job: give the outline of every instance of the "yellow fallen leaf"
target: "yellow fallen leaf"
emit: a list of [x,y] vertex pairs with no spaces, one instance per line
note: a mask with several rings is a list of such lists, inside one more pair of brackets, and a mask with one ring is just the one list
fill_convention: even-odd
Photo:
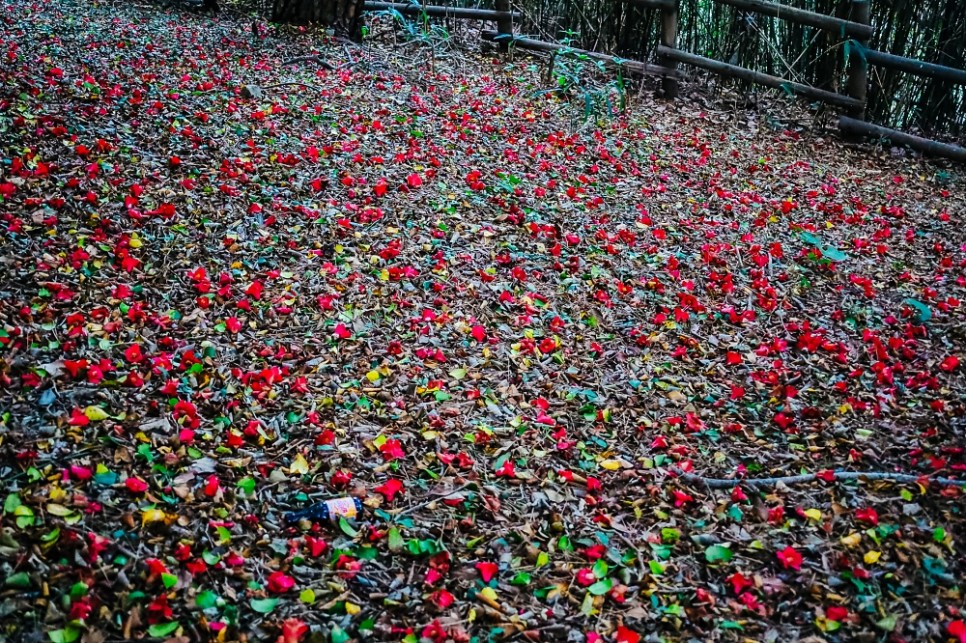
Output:
[[143,244],[142,241],[136,233],[133,233],[129,239],[128,242],[129,247],[136,249],[142,247]]
[[600,462],[600,466],[604,469],[609,471],[613,471],[617,470],[621,468],[621,461],[614,459],[607,459]]
[[151,509],[142,511],[142,526],[144,526],[160,522],[171,522],[170,517],[164,511],[157,509]]
[[869,565],[873,565],[879,560],[881,556],[881,552],[877,551],[868,551],[864,556],[864,562]]
[[480,590],[478,595],[481,601],[493,608],[499,610],[500,608],[496,592],[492,588],[487,586]]
[[812,520],[818,522],[822,520],[822,514],[820,510],[812,508],[814,509],[809,509],[804,512],[807,517]]
[[376,370],[370,370],[366,376],[369,381],[375,383],[381,379],[380,373]]
[[309,467],[308,463],[302,454],[297,454],[289,468],[290,473],[303,475],[309,473]]
[[355,616],[357,614],[361,611],[361,607],[346,600],[345,605],[346,614]]
[[109,416],[104,410],[99,407],[93,406],[89,406],[85,408],[84,413],[87,418],[92,421],[101,421],[109,417]]
[[842,538],[841,538],[840,542],[847,547],[854,547],[859,545],[861,541],[861,536],[858,532],[854,532]]
[[46,511],[50,514],[55,516],[62,517],[66,516],[72,513],[72,510],[62,505],[54,503],[48,503],[46,506]]

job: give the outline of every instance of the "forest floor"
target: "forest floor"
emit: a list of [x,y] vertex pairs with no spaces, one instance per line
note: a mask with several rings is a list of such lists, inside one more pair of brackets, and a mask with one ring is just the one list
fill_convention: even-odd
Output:
[[[962,490],[930,479],[963,477],[966,422],[966,189],[957,171],[775,126],[757,115],[635,97],[626,113],[587,124],[581,96],[569,103],[548,92],[537,60],[463,53],[454,45],[395,42],[385,19],[365,47],[349,47],[297,31],[266,31],[253,47],[250,23],[130,4],[0,0],[0,475],[0,640],[429,640],[634,641],[689,640],[966,641],[963,609],[966,538]],[[357,518],[288,524],[283,513],[348,493],[364,502]],[[903,480],[836,479],[832,471],[907,473]],[[757,486],[749,480],[805,473],[815,479]],[[281,61],[315,51],[337,68]],[[687,474],[745,480],[733,488],[716,488]]]

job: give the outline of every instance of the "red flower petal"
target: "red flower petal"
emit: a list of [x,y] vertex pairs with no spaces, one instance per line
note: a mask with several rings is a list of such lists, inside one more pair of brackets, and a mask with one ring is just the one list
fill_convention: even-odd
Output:
[[430,594],[429,599],[437,608],[444,609],[450,606],[455,602],[455,598],[452,593],[444,589],[440,589]]
[[75,408],[72,411],[70,419],[68,421],[69,424],[73,426],[87,426],[90,421],[89,419],[83,411],[83,410]]
[[282,632],[275,643],[298,643],[309,630],[309,627],[302,621],[294,617],[286,620],[282,626]]
[[476,569],[478,570],[483,581],[487,583],[498,573],[498,566],[496,563],[483,561],[485,562],[480,562],[475,565]]
[[382,485],[374,489],[375,492],[383,495],[387,502],[392,502],[394,499],[397,493],[404,492],[404,486],[401,481],[394,479],[389,479]]
[[284,593],[292,589],[295,585],[295,580],[289,576],[280,571],[277,571],[270,574],[267,580],[268,590],[273,593]]
[[788,569],[800,570],[803,560],[803,559],[800,553],[792,547],[789,546],[778,552],[777,551],[777,556],[785,568]]
[[618,626],[615,638],[615,643],[639,643],[642,637],[637,633],[623,626]]
[[957,638],[962,643],[966,643],[966,623],[962,620],[956,620],[951,622],[947,626],[947,630],[950,635]]
[[125,485],[130,492],[135,494],[139,494],[143,493],[147,490],[148,486],[146,482],[138,478],[130,477],[125,480]]

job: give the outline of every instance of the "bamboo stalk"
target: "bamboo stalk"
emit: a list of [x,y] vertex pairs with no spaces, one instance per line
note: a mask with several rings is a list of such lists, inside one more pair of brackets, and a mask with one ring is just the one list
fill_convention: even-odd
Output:
[[[678,4],[676,0],[671,7],[666,7],[661,10],[661,45],[671,49],[676,48],[678,28]],[[673,99],[677,97],[679,89],[676,75],[665,75],[662,82],[664,98]],[[673,58],[663,57],[660,60],[661,65],[669,69],[676,69],[677,63]]]
[[930,155],[943,157],[960,162],[966,162],[966,148],[916,136],[903,132],[862,121],[846,116],[841,116],[838,122],[839,130],[849,134],[856,134],[888,140],[895,144],[904,145],[910,148]]
[[497,31],[500,37],[499,47],[502,51],[507,52],[509,46],[508,39],[511,39],[513,35],[513,19],[510,10],[510,0],[495,0],[496,9],[506,16],[497,19]]
[[618,0],[621,2],[647,8],[668,9],[675,9],[677,5],[677,0]]
[[[869,43],[868,38],[858,40],[858,46],[851,47],[849,58],[849,65],[847,91],[852,98],[861,101],[862,106],[850,109],[850,115],[861,120],[865,120],[866,116],[868,81],[868,57],[863,55]],[[870,23],[871,17],[870,0],[851,0],[851,16],[856,22],[867,25]]]
[[864,103],[848,96],[820,89],[735,65],[725,63],[701,56],[661,45],[657,49],[657,54],[663,58],[676,60],[679,62],[707,69],[718,74],[735,77],[771,87],[790,90],[794,93],[827,103],[848,108],[860,108]]

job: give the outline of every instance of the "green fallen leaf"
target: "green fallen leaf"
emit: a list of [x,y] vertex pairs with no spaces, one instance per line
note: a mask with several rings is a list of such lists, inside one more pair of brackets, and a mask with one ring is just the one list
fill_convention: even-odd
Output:
[[349,522],[345,517],[339,517],[339,526],[342,532],[351,538],[354,538],[358,536],[358,532]]
[[333,625],[331,630],[330,637],[331,643],[347,643],[352,637],[347,633],[338,625]]
[[237,486],[246,496],[250,496],[254,493],[256,482],[252,477],[248,476],[238,481]]
[[279,598],[271,598],[257,599],[254,598],[250,600],[250,605],[253,610],[261,614],[269,614],[275,609],[279,601]]
[[175,632],[180,626],[179,622],[175,621],[174,622],[160,623],[152,625],[148,628],[148,634],[153,637],[159,638],[163,638]]
[[20,505],[15,508],[13,512],[15,517],[15,522],[18,527],[22,529],[33,525],[35,517],[32,509],[24,505]]
[[712,563],[725,562],[729,562],[732,558],[734,554],[730,548],[724,545],[716,544],[708,547],[705,551],[705,557],[708,562]]
[[916,299],[908,298],[902,301],[904,304],[916,310],[918,314],[917,320],[920,324],[929,321],[932,316],[931,309],[926,305]]
[[894,614],[890,614],[876,622],[876,626],[884,631],[891,632],[895,630],[898,620],[898,616]]
[[5,582],[5,586],[21,589],[25,589],[30,587],[32,583],[29,575],[25,572],[18,572],[6,578]]
[[4,513],[13,513],[16,509],[22,505],[22,502],[19,495],[16,493],[11,493],[7,495],[4,504]]
[[79,628],[72,626],[68,626],[62,629],[54,630],[47,633],[52,643],[72,643],[80,638],[81,631]]
[[217,594],[209,589],[201,592],[196,596],[195,601],[196,606],[202,610],[211,608],[216,605],[218,598]]
[[393,527],[388,530],[388,547],[393,553],[401,551],[405,546],[405,542],[400,532],[397,528]]
[[613,579],[607,578],[594,583],[588,587],[588,592],[593,595],[597,596],[605,594],[613,588],[614,583]]
[[531,577],[529,573],[525,572],[520,572],[510,580],[511,585],[522,586],[528,585],[531,581]]

